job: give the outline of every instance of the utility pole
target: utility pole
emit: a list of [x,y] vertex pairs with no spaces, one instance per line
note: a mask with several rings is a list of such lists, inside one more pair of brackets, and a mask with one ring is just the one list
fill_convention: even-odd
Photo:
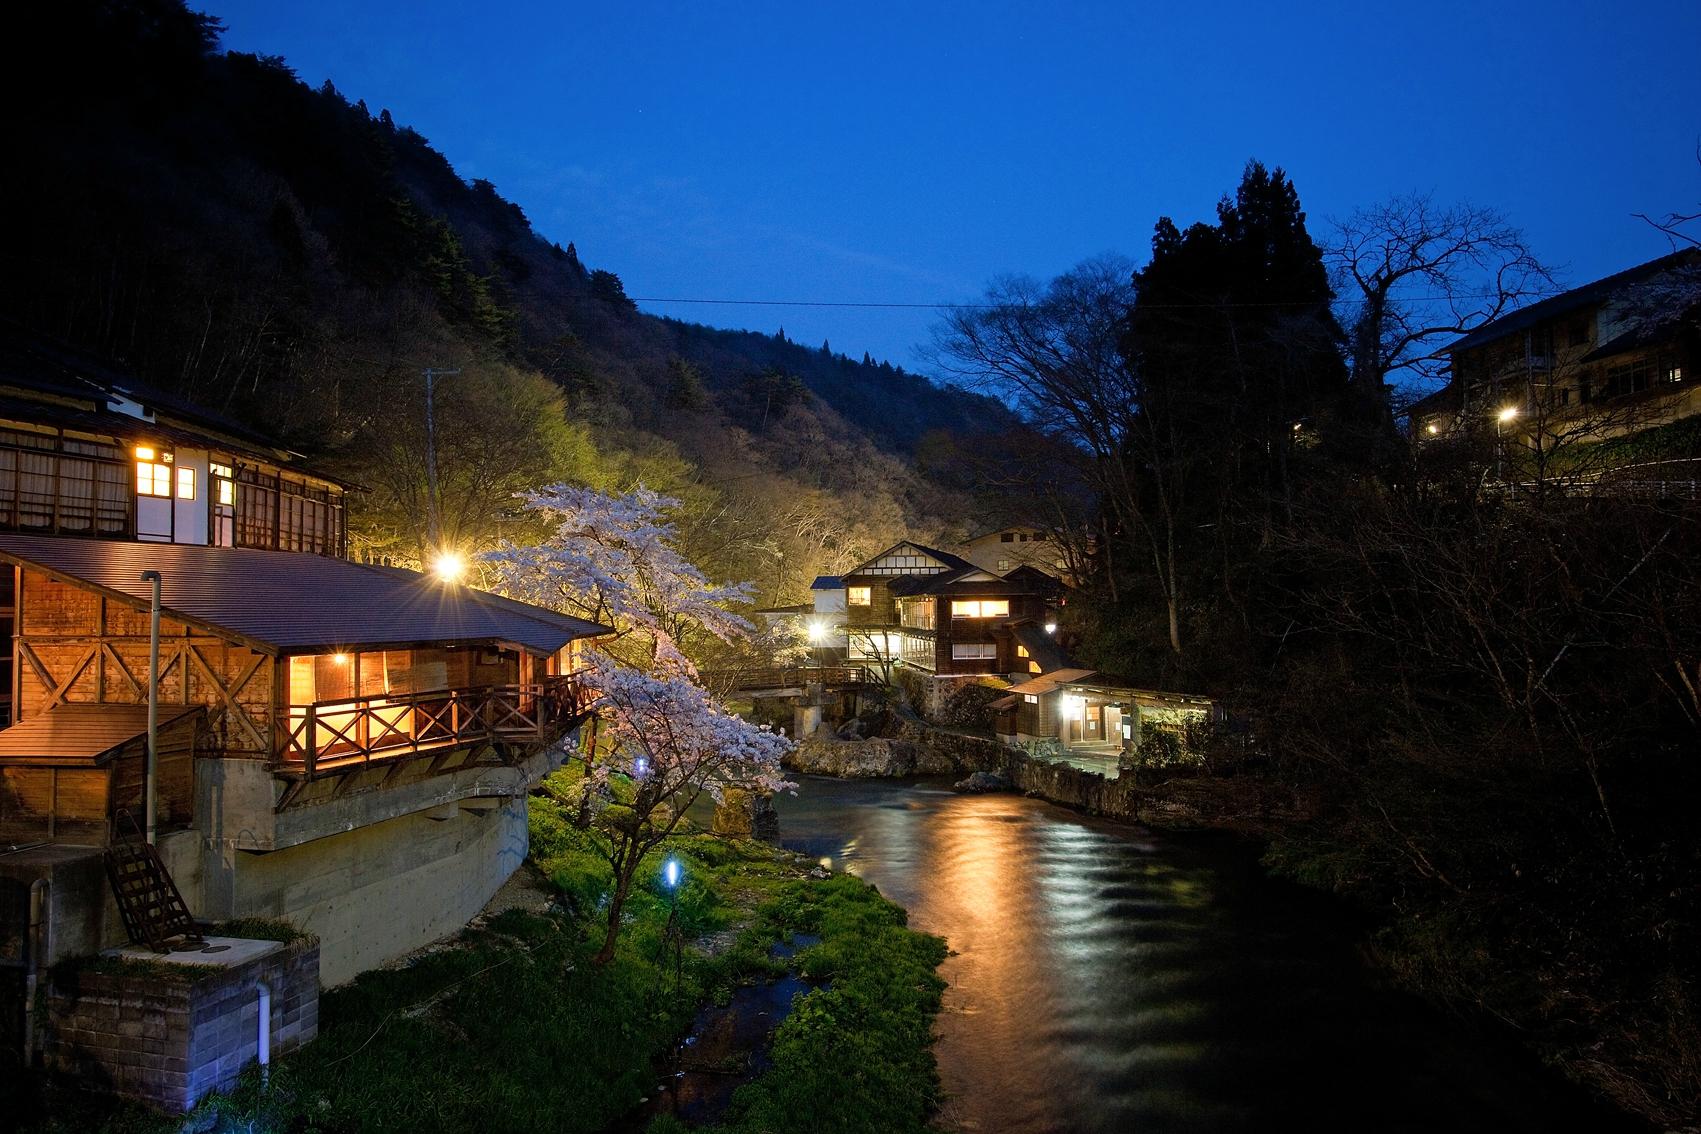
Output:
[[427,506],[428,516],[428,554],[435,554],[440,548],[438,501],[438,487],[435,446],[434,397],[434,380],[438,377],[446,377],[461,374],[460,369],[439,369],[427,367],[423,371],[425,386],[425,407],[426,437],[425,454],[428,494]]

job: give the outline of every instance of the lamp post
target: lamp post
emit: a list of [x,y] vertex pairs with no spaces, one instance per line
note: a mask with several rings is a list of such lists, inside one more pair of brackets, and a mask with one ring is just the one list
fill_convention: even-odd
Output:
[[1500,410],[1496,416],[1496,430],[1497,434],[1496,455],[1496,478],[1501,481],[1505,480],[1503,463],[1505,447],[1504,432],[1506,426],[1517,418],[1519,411],[1516,406],[1508,405]]
[[675,956],[675,996],[679,993],[682,976],[682,937],[679,933],[676,921],[678,889],[683,877],[683,866],[677,858],[670,856],[663,865],[662,880],[670,895],[670,912],[664,931],[664,945],[670,938],[674,946]]

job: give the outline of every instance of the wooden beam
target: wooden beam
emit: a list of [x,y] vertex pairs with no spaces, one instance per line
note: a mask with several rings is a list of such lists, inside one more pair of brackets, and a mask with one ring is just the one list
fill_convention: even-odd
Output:
[[[184,649],[187,656],[200,670],[204,678],[219,694],[227,709],[227,713],[233,716],[260,751],[270,753],[268,742],[246,710],[236,698],[260,668],[265,659],[261,654],[251,658],[248,665],[228,687],[195,646],[186,645]],[[184,686],[187,690],[187,668],[184,675]]]

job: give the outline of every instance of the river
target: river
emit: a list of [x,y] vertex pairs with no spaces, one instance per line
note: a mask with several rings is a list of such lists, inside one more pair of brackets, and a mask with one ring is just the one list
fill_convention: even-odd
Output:
[[1016,795],[960,796],[937,784],[803,778],[798,795],[778,799],[783,843],[866,880],[909,910],[911,926],[943,935],[953,951],[941,972],[949,982],[936,1050],[946,1100],[938,1123],[944,1130],[989,1132],[1094,1131],[1143,1134],[1189,1131],[1518,1132],[1627,1129],[1502,1036],[1490,1035],[1386,988],[1358,951],[1363,932],[1333,899],[1264,877],[1250,848],[1226,837],[1167,835],[1096,820]]

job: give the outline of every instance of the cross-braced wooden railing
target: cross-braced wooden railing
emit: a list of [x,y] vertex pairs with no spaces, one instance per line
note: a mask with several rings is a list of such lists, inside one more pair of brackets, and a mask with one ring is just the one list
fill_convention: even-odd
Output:
[[547,743],[590,712],[592,695],[575,676],[547,678],[539,683],[472,687],[323,701],[291,708],[280,726],[279,760],[284,769],[299,769],[310,777],[319,771],[493,740]]

